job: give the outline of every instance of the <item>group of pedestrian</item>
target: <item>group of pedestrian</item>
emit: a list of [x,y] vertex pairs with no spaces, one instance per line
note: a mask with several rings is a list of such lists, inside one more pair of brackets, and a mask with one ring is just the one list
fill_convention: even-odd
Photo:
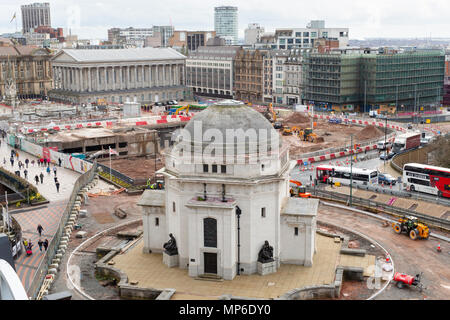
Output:
[[47,158],[41,158],[36,162],[38,162],[38,166],[45,167],[45,166],[49,167],[51,162],[51,160]]
[[[43,229],[44,230],[41,224],[39,224],[37,228],[39,235],[38,245],[41,252],[43,247],[46,252],[49,244],[48,238],[47,240],[46,238],[43,242],[41,238],[42,234]],[[31,255],[32,253],[33,244],[31,240],[25,239],[24,238],[23,243],[27,255]]]

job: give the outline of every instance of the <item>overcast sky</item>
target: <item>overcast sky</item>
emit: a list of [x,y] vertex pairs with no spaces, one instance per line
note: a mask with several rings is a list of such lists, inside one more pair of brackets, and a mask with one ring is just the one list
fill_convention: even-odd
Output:
[[[239,37],[243,38],[245,29],[249,23],[258,23],[268,31],[273,31],[277,28],[290,27],[305,27],[310,20],[326,20],[326,27],[349,27],[350,39],[362,39],[368,37],[415,37],[450,38],[450,0],[310,0],[306,1],[296,0],[126,0],[50,0],[52,26],[67,28],[72,25],[72,34],[77,34],[80,39],[107,39],[107,28],[116,27],[150,27],[154,25],[173,25],[176,30],[214,30],[214,6],[231,5],[238,7]],[[20,5],[33,3],[19,0],[0,0],[0,33],[14,32],[16,28],[16,21],[9,23],[15,11],[17,14],[17,28],[20,32],[22,26]]]

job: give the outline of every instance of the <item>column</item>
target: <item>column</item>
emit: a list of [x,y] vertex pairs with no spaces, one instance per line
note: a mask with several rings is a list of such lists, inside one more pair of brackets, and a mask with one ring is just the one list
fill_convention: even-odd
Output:
[[134,84],[133,88],[137,88],[137,81],[138,83],[137,78],[137,65],[134,65]]
[[105,65],[104,70],[104,90],[107,91],[108,89],[107,73],[107,68]]
[[143,65],[141,65],[142,71],[141,86],[141,88],[144,88],[145,86],[145,66]]
[[119,88],[122,89],[122,74],[123,70],[121,65],[119,68]]
[[126,89],[130,89],[130,66],[126,66]]
[[148,65],[148,86],[149,88],[152,87],[152,82],[151,84],[152,78],[152,66],[150,65]]
[[94,68],[96,69],[96,91],[100,91],[99,76],[99,67]]
[[111,66],[111,81],[112,89],[115,90],[116,90],[116,74],[114,72],[114,66]]
[[88,92],[91,92],[92,91],[91,76],[91,67],[89,67],[87,68],[88,76]]

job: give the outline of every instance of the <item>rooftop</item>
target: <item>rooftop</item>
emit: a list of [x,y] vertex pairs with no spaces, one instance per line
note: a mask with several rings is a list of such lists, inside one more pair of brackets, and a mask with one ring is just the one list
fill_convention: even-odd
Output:
[[[147,47],[145,48],[115,49],[63,49],[53,58],[55,60],[62,56],[64,53],[73,59],[78,62],[101,62],[134,61],[164,60],[167,59],[184,59],[187,57],[171,48],[159,48]],[[59,61],[64,61],[64,58],[59,58]]]
[[301,198],[289,197],[282,210],[282,214],[293,215],[317,215],[317,212],[319,203],[319,199],[305,199]]

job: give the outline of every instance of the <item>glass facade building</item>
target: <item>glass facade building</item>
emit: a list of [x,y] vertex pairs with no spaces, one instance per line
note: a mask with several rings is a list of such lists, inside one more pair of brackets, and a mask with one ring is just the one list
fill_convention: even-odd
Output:
[[214,27],[216,32],[216,36],[222,37],[226,39],[228,43],[226,44],[234,45],[238,44],[238,8],[230,6],[222,6],[220,7],[215,7]]

